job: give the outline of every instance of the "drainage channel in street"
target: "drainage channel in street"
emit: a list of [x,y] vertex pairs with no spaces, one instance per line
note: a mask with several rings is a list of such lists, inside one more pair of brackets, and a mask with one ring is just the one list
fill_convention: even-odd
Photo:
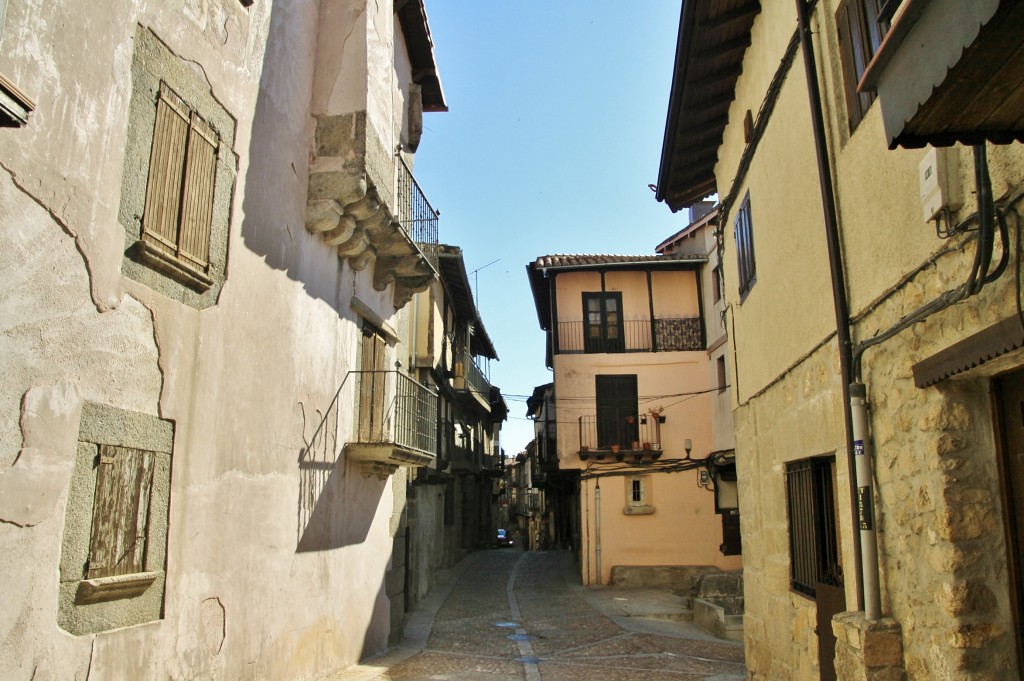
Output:
[[522,614],[515,593],[515,584],[519,568],[527,554],[523,553],[517,560],[510,573],[506,588],[506,593],[512,618],[516,622],[504,622],[496,625],[509,628],[515,627],[517,632],[507,637],[517,643],[521,656],[517,661],[523,664],[527,681],[541,681],[541,676],[539,670],[539,660],[534,653],[532,643],[535,637],[529,634],[526,628],[522,626]]

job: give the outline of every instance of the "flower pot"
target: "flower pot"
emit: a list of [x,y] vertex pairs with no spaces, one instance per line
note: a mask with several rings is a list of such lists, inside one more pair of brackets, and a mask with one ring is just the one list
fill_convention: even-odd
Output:
[[652,446],[650,442],[644,442],[642,446],[644,451],[650,451]]
[[620,445],[614,444],[616,445],[611,445],[611,449],[612,453],[618,453],[620,450]]

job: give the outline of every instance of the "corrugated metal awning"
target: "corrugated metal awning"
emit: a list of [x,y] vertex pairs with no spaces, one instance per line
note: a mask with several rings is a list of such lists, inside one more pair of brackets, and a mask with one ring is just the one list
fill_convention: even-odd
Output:
[[935,384],[942,380],[963,372],[1016,349],[1024,346],[1024,330],[1018,317],[1014,316],[993,325],[913,365],[914,384],[919,388],[925,388]]
[[1024,2],[1015,0],[905,0],[894,17],[891,28],[862,78],[859,90],[878,92],[887,140],[890,148],[899,146],[914,148],[927,145],[946,146],[956,143],[975,144],[984,141],[1003,143],[1024,139],[1024,111],[1020,105],[1024,92],[1024,43],[1021,39],[1021,28],[1024,24]]

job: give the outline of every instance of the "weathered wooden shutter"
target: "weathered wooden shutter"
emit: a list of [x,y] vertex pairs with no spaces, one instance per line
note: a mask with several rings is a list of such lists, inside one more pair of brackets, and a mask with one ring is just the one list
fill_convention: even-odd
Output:
[[191,112],[186,105],[165,84],[161,83],[157,105],[143,224],[143,240],[166,254],[176,258],[178,247],[179,210],[181,201],[182,182],[189,134]]
[[158,99],[143,224],[143,239],[163,253],[177,259],[191,268],[206,273],[209,268],[209,250],[217,154],[219,138],[215,130],[193,111],[165,84],[161,83]]
[[90,578],[137,573],[145,571],[145,553],[150,500],[155,454],[149,451],[101,444],[94,503],[88,574]]
[[385,420],[384,415],[386,387],[386,353],[387,347],[385,339],[371,327],[364,327],[361,354],[360,419],[360,430],[359,434],[361,442],[385,442]]
[[209,251],[218,140],[216,132],[196,114],[192,113],[187,157],[185,168],[181,212],[180,257],[196,269],[207,272],[209,264]]

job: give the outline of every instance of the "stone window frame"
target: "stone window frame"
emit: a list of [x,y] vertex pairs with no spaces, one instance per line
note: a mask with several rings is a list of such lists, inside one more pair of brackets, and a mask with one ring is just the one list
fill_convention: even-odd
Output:
[[[165,584],[170,488],[174,433],[174,422],[158,417],[86,401],[82,409],[74,467],[68,490],[59,572],[57,624],[72,635],[86,635],[162,619]],[[149,490],[144,556],[138,564],[142,571],[96,576],[90,574],[99,471],[101,456],[112,449],[145,451],[152,459],[152,475]]]
[[[236,121],[213,95],[207,82],[191,68],[187,62],[176,55],[149,29],[141,25],[136,28],[131,70],[132,86],[118,219],[125,231],[125,247],[122,268],[123,275],[184,304],[200,310],[215,305],[227,274],[227,261],[232,199],[237,175],[238,156],[233,152]],[[207,126],[216,133],[217,143],[206,272],[198,272],[171,256],[155,254],[152,245],[144,243],[144,222],[159,98],[162,89],[171,92]]]
[[624,476],[625,484],[624,490],[626,504],[622,512],[626,515],[654,515],[655,509],[653,502],[653,477],[649,474],[635,474]]

